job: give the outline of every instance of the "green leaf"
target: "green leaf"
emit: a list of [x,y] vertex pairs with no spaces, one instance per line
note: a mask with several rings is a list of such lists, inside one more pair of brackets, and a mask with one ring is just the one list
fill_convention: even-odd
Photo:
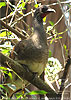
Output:
[[6,4],[5,2],[0,2],[0,8],[7,5]]
[[40,6],[41,4],[40,2],[39,4],[35,4],[34,7],[36,8]]
[[8,71],[4,70],[3,69],[3,73],[7,74],[8,76]]
[[18,7],[21,7],[22,5],[23,4],[19,4]]
[[59,39],[64,38],[60,36],[56,38],[55,36],[55,39]]
[[40,4],[35,4],[34,6],[36,9],[39,5]]
[[64,43],[65,55],[68,56],[68,50],[66,45]]
[[4,89],[7,93],[9,93],[8,89],[1,84],[0,83],[0,87]]
[[55,38],[52,38],[51,42],[49,43],[52,44],[52,42],[53,42]]
[[8,70],[8,69],[4,67],[0,67],[0,70]]
[[59,34],[63,34],[65,32],[59,32],[61,33],[57,33]]
[[23,2],[23,0],[20,1]]
[[23,12],[21,11],[18,12],[22,15],[23,15]]
[[63,32],[58,33],[58,35],[62,34],[68,31],[68,29],[67,29]]
[[50,49],[49,52],[49,57],[51,57],[52,53]]
[[52,25],[53,27],[54,23],[55,22],[50,21],[49,20],[50,25]]
[[8,53],[10,51],[6,49],[3,49],[2,52],[4,54]]
[[25,7],[25,2],[22,2],[21,5],[20,3],[18,7],[23,9],[27,9]]
[[60,39],[64,37],[59,36]]
[[47,94],[47,92],[43,90],[39,90],[41,91],[33,91],[29,93],[25,94],[28,95],[35,95],[39,94],[44,95],[42,94]]
[[8,36],[12,34],[11,32],[3,31],[4,32],[0,33],[0,37],[5,37],[8,33]]
[[22,97],[22,93],[16,93],[17,100],[18,99],[21,97]]
[[67,49],[66,45],[64,44],[65,51]]
[[6,31],[5,31],[1,33],[0,32],[0,37],[2,37],[6,36]]
[[68,3],[67,6],[71,7],[70,3],[69,5]]
[[9,71],[8,75],[12,81],[12,73],[10,72]]
[[22,5],[23,8],[25,6],[25,2],[23,2]]

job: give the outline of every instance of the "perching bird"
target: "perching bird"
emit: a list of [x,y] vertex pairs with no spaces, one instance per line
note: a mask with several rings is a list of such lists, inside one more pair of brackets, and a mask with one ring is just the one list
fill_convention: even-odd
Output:
[[[33,35],[28,38],[29,39],[23,40],[21,41],[16,44],[13,49],[11,53],[10,57],[18,62],[22,65],[24,64],[24,65],[28,66],[28,68],[31,72],[38,73],[36,74],[41,75],[45,68],[47,63],[48,55],[48,49],[47,40],[46,33],[43,26],[43,18],[47,15],[52,12],[55,12],[55,10],[50,8],[46,5],[42,5],[36,9],[34,13],[33,21],[33,25],[34,31]],[[19,78],[18,79],[14,73],[13,76],[14,74],[13,79],[13,80],[15,83],[17,89],[21,88],[22,84],[21,80]],[[27,82],[28,81],[23,82],[26,84]],[[9,79],[6,81],[9,82]]]

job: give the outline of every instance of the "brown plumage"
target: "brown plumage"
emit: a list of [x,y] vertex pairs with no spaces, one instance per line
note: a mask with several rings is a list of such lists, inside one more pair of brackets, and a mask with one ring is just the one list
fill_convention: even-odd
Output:
[[[54,9],[49,8],[47,5],[43,5],[39,7],[35,10],[33,21],[34,34],[32,36],[25,40],[23,40],[17,43],[11,53],[10,57],[18,62],[23,65],[24,64],[28,66],[28,68],[31,72],[35,72],[39,75],[41,75],[44,70],[45,69],[48,57],[48,50],[47,39],[45,31],[43,25],[43,18],[48,14],[55,11],[54,10]],[[21,81],[20,79],[16,78],[15,74],[14,77],[14,79],[15,83],[18,83],[14,85],[18,86],[17,87],[17,89],[21,88],[22,84],[20,81]],[[27,80],[26,82],[24,82],[26,85]],[[8,81],[9,83],[9,78]]]

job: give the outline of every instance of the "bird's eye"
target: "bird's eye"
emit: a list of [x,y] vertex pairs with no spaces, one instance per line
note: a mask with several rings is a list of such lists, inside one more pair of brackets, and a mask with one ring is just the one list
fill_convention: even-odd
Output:
[[49,8],[45,7],[43,9],[42,7],[42,12],[45,13],[46,13],[48,9]]

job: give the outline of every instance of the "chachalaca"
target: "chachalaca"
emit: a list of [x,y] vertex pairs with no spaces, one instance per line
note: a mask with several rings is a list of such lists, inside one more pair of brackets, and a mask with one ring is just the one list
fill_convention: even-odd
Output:
[[[10,57],[18,62],[22,65],[24,64],[24,65],[28,66],[28,68],[31,72],[38,73],[36,74],[41,75],[44,70],[45,69],[48,57],[48,49],[47,40],[46,33],[43,26],[43,18],[48,14],[52,12],[55,12],[55,10],[50,8],[46,5],[42,5],[36,9],[34,13],[33,22],[34,33],[27,39],[25,40],[23,40],[17,43],[14,47],[11,53]],[[13,81],[14,81],[17,88],[17,89],[21,88],[22,84],[21,80],[20,79],[15,76],[17,75],[12,74],[14,75],[13,77]],[[27,82],[28,81],[24,81],[25,85]],[[7,82],[10,82],[8,78]]]

